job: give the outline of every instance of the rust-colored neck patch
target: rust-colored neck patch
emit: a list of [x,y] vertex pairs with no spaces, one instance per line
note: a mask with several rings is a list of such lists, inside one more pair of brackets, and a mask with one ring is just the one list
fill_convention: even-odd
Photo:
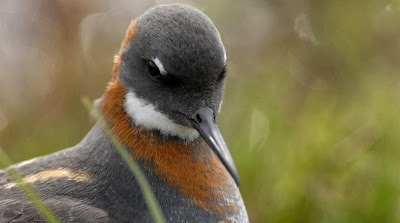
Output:
[[114,66],[112,70],[112,80],[115,80],[118,76],[119,71],[121,62],[121,58],[122,50],[128,46],[134,36],[136,36],[138,30],[137,29],[135,25],[136,25],[136,21],[132,20],[127,30],[124,38],[121,44],[121,47],[119,51],[114,57]]
[[108,122],[112,130],[117,137],[131,152],[134,157],[138,160],[149,161],[154,164],[150,170],[154,172],[172,186],[176,187],[187,197],[199,206],[205,209],[219,213],[223,215],[227,212],[235,212],[237,208],[234,203],[226,202],[225,195],[237,193],[232,179],[222,164],[204,141],[199,139],[191,144],[179,141],[162,140],[152,134],[152,132],[138,127],[133,127],[131,119],[125,111],[123,107],[123,100],[126,93],[125,92],[118,76],[121,62],[121,57],[122,49],[128,45],[137,32],[133,22],[132,22],[122,43],[122,48],[115,57],[112,73],[112,80],[109,82],[100,108],[105,118]]

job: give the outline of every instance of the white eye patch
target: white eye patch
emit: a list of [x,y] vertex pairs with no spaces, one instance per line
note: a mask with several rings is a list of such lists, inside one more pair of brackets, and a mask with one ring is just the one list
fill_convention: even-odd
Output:
[[226,50],[224,53],[224,61],[226,64],[227,57]]
[[159,70],[161,75],[166,75],[167,73],[167,72],[164,67],[162,63],[161,62],[158,57],[157,57],[153,59],[154,64],[158,67]]

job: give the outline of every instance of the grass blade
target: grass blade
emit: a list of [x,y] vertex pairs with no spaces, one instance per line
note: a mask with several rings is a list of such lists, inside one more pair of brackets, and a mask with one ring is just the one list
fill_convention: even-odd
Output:
[[86,97],[83,97],[82,100],[83,103],[88,110],[94,117],[108,136],[120,155],[126,163],[131,171],[134,175],[140,187],[144,197],[146,203],[152,215],[155,222],[157,223],[161,223],[165,222],[164,218],[157,200],[146,178],[140,168],[138,164],[133,160],[131,155],[117,138],[111,130],[104,118],[98,110],[94,108],[90,99]]
[[16,183],[33,204],[38,211],[41,216],[48,222],[53,223],[58,223],[60,222],[53,212],[50,209],[42,200],[39,195],[35,192],[34,188],[29,184],[25,182],[24,183],[23,177],[18,171],[17,169],[12,166],[12,163],[10,159],[6,153],[5,153],[1,147],[0,148],[0,165],[7,169],[5,169],[10,178]]

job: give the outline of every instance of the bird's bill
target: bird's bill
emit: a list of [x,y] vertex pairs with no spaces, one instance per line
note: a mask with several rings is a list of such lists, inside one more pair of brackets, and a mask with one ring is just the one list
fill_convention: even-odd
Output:
[[237,170],[234,163],[231,155],[229,151],[218,127],[215,120],[215,116],[213,110],[210,108],[205,107],[198,109],[192,117],[191,121],[193,125],[218,157],[226,168],[230,173],[237,185],[239,185],[239,179]]

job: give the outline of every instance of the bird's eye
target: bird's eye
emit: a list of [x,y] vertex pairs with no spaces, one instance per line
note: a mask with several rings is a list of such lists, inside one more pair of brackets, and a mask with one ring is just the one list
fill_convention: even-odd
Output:
[[227,71],[227,67],[228,66],[224,65],[218,77],[218,81],[223,80],[225,78]]
[[147,70],[150,75],[156,77],[161,75],[160,71],[159,69],[153,61],[149,60],[147,62]]

